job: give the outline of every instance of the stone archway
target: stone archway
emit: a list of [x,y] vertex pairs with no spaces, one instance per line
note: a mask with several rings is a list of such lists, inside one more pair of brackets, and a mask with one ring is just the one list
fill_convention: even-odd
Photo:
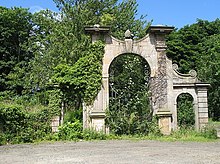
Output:
[[121,54],[115,58],[111,63],[109,69],[109,106],[106,113],[106,128],[110,127],[109,130],[115,134],[143,134],[147,133],[149,129],[147,128],[148,122],[152,120],[152,109],[150,103],[149,85],[150,75],[150,69],[149,65],[145,59],[139,55],[135,54]]
[[186,128],[190,127],[189,128],[195,127],[195,117],[196,115],[195,110],[196,112],[195,105],[195,100],[191,94],[187,92],[188,93],[183,93],[179,94],[176,100],[176,107],[177,111],[175,112],[177,117],[175,121],[177,120],[177,122],[178,128],[182,127]]
[[[183,93],[188,93],[193,97],[194,101],[193,100],[194,105],[195,115],[195,128],[198,130],[205,126],[208,122],[208,110],[207,91],[210,84],[200,82],[197,77],[197,73],[193,70],[190,71],[189,74],[182,74],[178,72],[178,66],[175,64],[173,64],[173,100],[176,100],[179,95]],[[176,101],[175,101],[173,105],[173,127],[171,128],[175,129],[177,128]]]
[[174,101],[173,114],[173,129],[177,129],[178,125],[177,116],[177,100],[179,95],[184,94],[188,94],[192,96],[193,100],[193,107],[195,114],[195,128],[198,129],[198,103],[196,91],[194,88],[195,87],[189,88],[182,87],[180,88],[175,88],[174,93],[174,99],[175,103]]
[[[171,129],[176,129],[176,122],[172,120],[176,120],[175,109],[175,98],[179,93],[185,89],[191,89],[197,97],[198,106],[202,109],[204,116],[198,121],[200,117],[198,112],[197,128],[202,126],[207,122],[208,116],[205,114],[208,113],[207,102],[207,90],[208,84],[198,83],[198,80],[190,81],[188,80],[188,76],[182,75],[172,66],[172,62],[166,55],[166,51],[165,36],[171,32],[175,27],[159,26],[151,26],[147,32],[147,35],[143,38],[137,41],[133,40],[129,30],[125,32],[125,40],[119,40],[111,36],[109,27],[92,26],[85,28],[85,31],[90,34],[93,42],[103,38],[105,42],[105,53],[103,59],[102,82],[102,86],[93,105],[83,107],[83,128],[93,128],[99,131],[106,131],[105,124],[105,111],[108,107],[109,103],[109,77],[108,70],[111,63],[118,55],[129,53],[136,54],[144,58],[150,66],[150,82],[151,102],[154,115],[155,113],[159,118],[158,122],[162,133],[170,135]],[[191,70],[191,74],[194,76],[195,72]]]

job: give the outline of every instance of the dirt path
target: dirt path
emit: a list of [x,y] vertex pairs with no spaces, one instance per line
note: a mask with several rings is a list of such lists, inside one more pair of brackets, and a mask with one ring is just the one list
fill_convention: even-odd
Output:
[[213,163],[220,164],[220,141],[218,142],[199,143],[195,142],[171,142],[149,141],[96,141],[92,142],[58,142],[52,143],[30,144],[12,145],[0,146],[0,164],[15,164],[19,163],[24,164],[34,163],[41,164],[56,164],[60,163],[81,164],[100,164],[104,163],[107,164],[126,163],[131,164],[135,163],[139,164],[143,163],[154,164],[187,164],[191,163],[198,164],[211,164]]

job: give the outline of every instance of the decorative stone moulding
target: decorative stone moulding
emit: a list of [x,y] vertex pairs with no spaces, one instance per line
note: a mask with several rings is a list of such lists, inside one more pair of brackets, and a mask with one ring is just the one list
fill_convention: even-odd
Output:
[[197,76],[197,72],[194,70],[190,70],[188,74],[183,74],[179,72],[178,71],[178,65],[176,64],[174,64],[172,65],[173,69],[177,75],[184,77],[192,77],[196,78]]

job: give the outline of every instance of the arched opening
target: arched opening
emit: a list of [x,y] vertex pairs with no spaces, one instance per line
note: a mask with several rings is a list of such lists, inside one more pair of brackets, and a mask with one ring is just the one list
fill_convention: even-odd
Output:
[[188,93],[181,93],[177,98],[177,124],[179,128],[194,128],[195,126],[195,112],[194,105],[193,100],[194,102],[192,95]]
[[149,99],[149,91],[150,69],[149,65],[143,57],[133,54],[122,54],[115,58],[112,62],[109,68],[109,109],[107,112],[106,124],[110,129],[110,131],[116,134],[147,134],[149,130],[149,122],[151,122],[152,116],[152,112]]

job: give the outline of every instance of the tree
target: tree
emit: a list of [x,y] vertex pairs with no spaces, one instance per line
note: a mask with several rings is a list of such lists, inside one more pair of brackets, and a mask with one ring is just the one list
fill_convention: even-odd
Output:
[[118,0],[62,0],[54,0],[54,1],[60,9],[62,11],[66,14],[67,17],[72,18],[70,19],[79,23],[75,26],[78,33],[82,31],[84,26],[98,24],[111,26],[111,31],[112,35],[120,39],[124,39],[124,32],[129,29],[133,33],[136,38],[141,38],[146,34],[146,30],[149,26],[151,22],[148,22],[145,20],[146,16],[142,15],[136,20],[137,14],[137,8],[138,4],[137,4],[136,0],[123,0],[122,2],[118,2]]
[[202,51],[201,56],[198,63],[200,64],[198,66],[199,76],[202,80],[207,82],[211,84],[211,86],[209,89],[208,95],[209,109],[209,113],[211,117],[215,120],[220,120],[220,98],[219,100],[220,94],[220,45],[220,32],[219,34],[213,35],[205,39],[205,40],[202,44],[201,42]]
[[28,9],[18,8],[14,8],[10,9],[2,7],[0,7],[0,64],[0,84],[1,86],[0,91],[4,91],[9,90],[15,91],[17,94],[21,94],[23,89],[23,77],[25,73],[25,69],[29,60],[33,58],[32,53],[28,49],[28,40],[30,36],[32,29],[32,15],[28,11]]
[[96,96],[98,91],[100,90],[102,76],[101,71],[102,63],[101,63],[104,52],[104,46],[101,42],[97,42],[89,46],[89,48],[88,55],[79,59],[74,65],[61,64],[57,65],[54,69],[54,74],[52,77],[53,82],[57,84],[59,84],[59,86],[65,95],[65,97],[71,97],[73,102],[75,100],[77,104],[84,102],[88,104],[92,103]]
[[199,20],[194,24],[185,26],[179,30],[174,31],[173,33],[169,35],[167,43],[168,47],[167,54],[172,59],[174,63],[177,63],[180,67],[180,71],[184,73],[188,72],[190,69],[194,69],[198,71],[198,76],[201,81],[210,83],[211,87],[208,93],[208,99],[210,116],[216,120],[220,118],[219,113],[219,73],[218,73],[220,61],[219,60],[219,48],[220,20],[216,19],[215,21],[210,22],[203,20]]
[[[92,102],[97,94],[101,85],[102,56],[104,53],[103,49],[104,47],[102,43],[92,44],[89,37],[84,34],[84,27],[87,25],[101,24],[102,25],[111,25],[113,35],[118,38],[124,39],[124,32],[129,28],[135,35],[135,39],[145,35],[145,30],[149,24],[145,21],[145,17],[143,16],[136,20],[137,12],[137,5],[136,0],[131,0],[119,2],[116,0],[74,0],[72,1],[54,0],[60,9],[60,13],[55,13],[48,10],[42,11],[33,15],[30,23],[30,32],[28,33],[27,42],[28,52],[34,57],[27,60],[25,69],[18,67],[13,67],[14,72],[6,75],[15,81],[18,72],[20,75],[26,74],[22,80],[22,86],[23,94],[29,95],[32,90],[37,89],[43,94],[47,94],[47,90],[56,90],[54,86],[58,86],[62,96],[62,101],[65,101],[66,106],[70,105],[70,102],[76,102],[71,108],[75,109],[80,107],[83,101],[88,104]],[[44,96],[47,100],[49,96]],[[48,100],[43,101],[48,103]]]
[[172,58],[173,62],[178,64],[180,67],[180,71],[186,74],[189,70],[193,69],[197,70],[197,66],[199,65],[198,60],[199,62],[200,55],[202,52],[202,48],[201,43],[207,38],[215,34],[219,34],[220,32],[220,20],[216,19],[215,21],[211,22],[210,22],[203,20],[197,20],[197,23],[191,25],[187,25],[180,29],[181,30],[176,30],[168,36],[167,42],[168,48],[167,53],[168,57]]

